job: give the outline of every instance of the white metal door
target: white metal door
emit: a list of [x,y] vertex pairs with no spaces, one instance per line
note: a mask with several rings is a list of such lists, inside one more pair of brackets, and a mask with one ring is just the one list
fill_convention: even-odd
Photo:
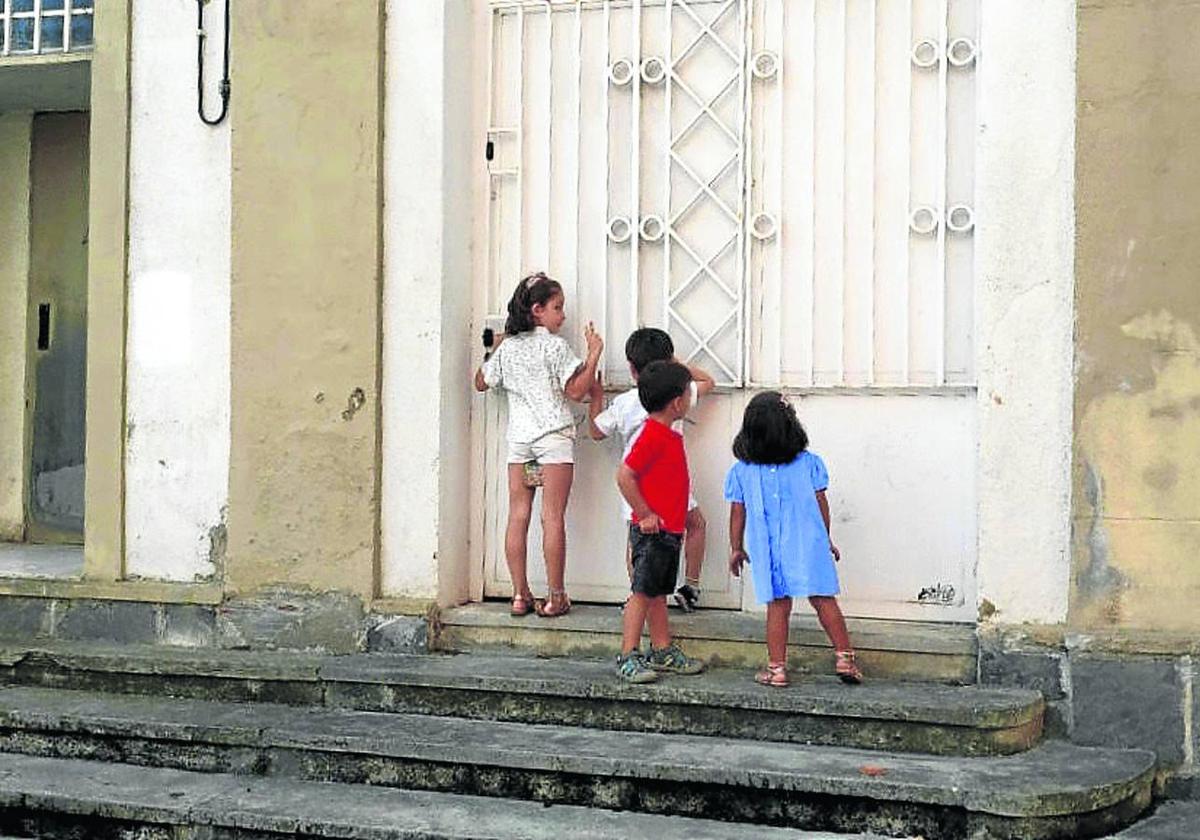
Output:
[[[841,569],[851,613],[958,620],[969,617],[974,570],[974,423],[969,409],[974,374],[973,225],[974,64],[977,60],[977,0],[497,0],[489,17],[487,271],[482,316],[500,314],[518,277],[544,268],[567,289],[567,336],[578,345],[579,324],[594,319],[606,339],[606,382],[628,385],[621,347],[630,330],[643,323],[668,328],[681,355],[711,370],[726,390],[707,401],[687,437],[695,483],[710,525],[704,584],[709,605],[737,606],[742,592],[725,572],[726,515],[720,486],[742,408],[754,388],[780,387],[795,395],[818,450],[830,454],[834,500],[862,517],[837,526],[858,561]],[[617,452],[581,440],[569,521],[568,581],[574,597],[616,601],[624,597],[623,539],[612,478]],[[486,593],[509,594],[504,558],[503,400],[487,398],[483,536]],[[911,521],[906,530],[872,528],[865,507],[886,504],[888,523]],[[954,499],[941,502],[931,489],[950,474]],[[911,427],[914,443],[898,450],[890,439]],[[870,483],[879,474],[889,474],[891,497]],[[921,429],[938,428],[937,440],[920,440]],[[869,450],[889,463],[863,459]]]

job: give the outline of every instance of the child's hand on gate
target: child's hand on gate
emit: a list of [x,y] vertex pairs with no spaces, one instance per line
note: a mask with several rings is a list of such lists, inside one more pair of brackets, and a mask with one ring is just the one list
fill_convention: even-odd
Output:
[[589,321],[584,331],[584,336],[587,348],[587,353],[590,358],[594,359],[598,358],[603,348],[603,340],[595,328],[593,322]]
[[840,551],[838,547],[830,541],[830,549],[833,556],[835,562],[840,562]]
[[645,534],[658,533],[661,528],[661,524],[659,516],[655,513],[651,513],[644,518],[640,518],[638,523],[640,531]]
[[744,550],[737,549],[731,551],[729,562],[729,570],[734,577],[740,577],[741,572],[743,565],[750,562],[748,555]]

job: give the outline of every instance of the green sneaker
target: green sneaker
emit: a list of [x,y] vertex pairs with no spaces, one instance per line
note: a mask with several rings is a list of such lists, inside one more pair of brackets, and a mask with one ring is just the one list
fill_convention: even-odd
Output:
[[673,643],[665,648],[658,649],[651,648],[650,654],[646,659],[646,664],[655,671],[661,671],[684,675],[691,675],[698,674],[704,670],[705,666],[702,661],[689,657],[677,645]]
[[623,681],[633,684],[642,684],[656,681],[658,677],[657,673],[648,666],[645,658],[640,651],[636,649],[625,655],[617,655],[617,674]]

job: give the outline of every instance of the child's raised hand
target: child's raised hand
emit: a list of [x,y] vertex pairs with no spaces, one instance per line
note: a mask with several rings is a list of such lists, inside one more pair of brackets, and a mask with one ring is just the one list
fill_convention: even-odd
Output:
[[603,349],[603,341],[600,335],[596,330],[593,322],[589,321],[586,326],[584,332],[584,336],[587,347],[587,352],[590,357],[597,358]]
[[731,574],[735,577],[739,577],[744,564],[750,562],[747,553],[743,550],[732,550],[729,561],[729,567]]

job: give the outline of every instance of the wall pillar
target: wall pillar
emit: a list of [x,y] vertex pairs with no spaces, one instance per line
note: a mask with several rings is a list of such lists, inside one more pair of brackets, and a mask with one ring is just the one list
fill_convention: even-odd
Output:
[[[132,577],[186,582],[215,576],[223,560],[225,509],[228,501],[230,342],[230,122],[212,128],[202,123],[196,113],[195,3],[178,0],[134,0],[131,84],[128,336],[127,356],[126,571]],[[220,3],[206,7],[206,98],[211,115],[221,69],[223,26]]]
[[128,0],[98,3],[95,14],[95,43],[92,56],[90,105],[88,265],[88,319],[86,416],[84,577],[100,581],[113,581],[123,578],[124,538],[125,370],[130,92],[129,77],[131,9]]
[[383,595],[455,603],[467,599],[469,586],[470,366],[476,343],[471,332],[471,285],[472,178],[482,164],[483,137],[473,131],[473,4],[466,0],[426,3],[388,2],[385,156],[384,415],[382,542]]
[[375,593],[378,499],[380,212],[381,3],[362,0],[333,7],[315,0],[257,0],[233,5],[232,203],[231,458],[226,580],[230,590],[241,595],[273,584],[292,590],[340,590],[367,599]]
[[1070,441],[1071,430],[1074,203],[1075,2],[1071,0],[1008,0],[980,5],[982,39],[979,57],[979,126],[976,233],[979,448],[979,522],[978,597],[981,616],[1008,623],[1062,621],[1066,614],[1069,577]]
[[18,541],[24,538],[26,482],[25,457],[27,436],[26,419],[27,312],[29,259],[31,114],[7,114],[0,117],[0,231],[4,231],[4,246],[0,251],[0,541]]

